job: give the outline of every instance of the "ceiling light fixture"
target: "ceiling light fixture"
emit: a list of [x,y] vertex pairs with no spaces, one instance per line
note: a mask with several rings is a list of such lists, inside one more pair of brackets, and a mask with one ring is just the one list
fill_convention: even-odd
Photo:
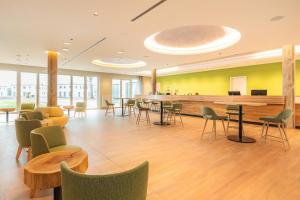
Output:
[[93,14],[94,17],[95,15],[95,17],[99,16],[99,14],[96,10]]
[[131,68],[137,68],[141,67],[146,66],[146,63],[143,61],[136,61],[128,63],[112,62],[110,62],[104,61],[100,59],[96,59],[92,61],[92,65],[93,64],[105,67],[120,68],[130,69]]
[[127,52],[120,50],[122,51],[118,51],[117,54],[125,54]]
[[181,47],[183,48],[164,45],[156,41],[156,35],[157,37],[160,33],[160,32],[152,34],[152,35],[145,39],[144,43],[145,47],[154,52],[159,53],[171,55],[194,55],[198,54],[207,53],[223,49],[233,45],[239,41],[241,37],[241,36],[240,32],[234,29],[228,27],[222,26],[222,28],[224,31],[224,36],[220,38],[214,40],[205,44],[189,47]]
[[64,42],[64,45],[71,45],[73,43],[68,42]]
[[279,21],[285,18],[283,17],[285,16],[275,16],[271,18],[270,21],[272,22]]
[[64,48],[61,50],[65,51],[69,51],[69,48]]

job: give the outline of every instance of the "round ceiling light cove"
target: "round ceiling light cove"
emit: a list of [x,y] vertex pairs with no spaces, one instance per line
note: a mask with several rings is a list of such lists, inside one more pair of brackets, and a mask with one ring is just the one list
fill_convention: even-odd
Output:
[[241,36],[240,32],[236,30],[229,27],[224,26],[202,25],[197,25],[193,26],[185,26],[166,30],[161,32],[155,33],[145,39],[144,43],[145,47],[152,51],[163,54],[174,55],[193,55],[212,52],[226,48],[232,46],[240,40]]
[[97,59],[92,61],[93,64],[105,67],[118,68],[128,69],[133,68],[137,68],[146,66],[146,63],[143,61],[131,59],[123,58],[110,58],[106,59]]

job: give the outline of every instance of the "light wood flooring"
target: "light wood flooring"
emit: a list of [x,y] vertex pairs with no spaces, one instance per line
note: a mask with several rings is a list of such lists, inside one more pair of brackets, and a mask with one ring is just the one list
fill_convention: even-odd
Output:
[[[148,127],[144,121],[137,127],[134,117],[104,117],[104,111],[89,111],[86,118],[71,119],[65,130],[69,144],[81,145],[89,153],[89,165],[88,174],[102,174],[118,172],[131,168],[146,160],[150,161],[150,169],[148,189],[148,200],[225,200],[295,200],[300,199],[300,131],[295,129],[288,130],[291,146],[290,151],[284,151],[281,143],[269,141],[265,144],[260,141],[261,125],[245,125],[246,135],[256,138],[258,142],[251,144],[242,144],[233,142],[226,139],[220,122],[217,123],[217,140],[210,142],[207,136],[201,141],[201,133],[204,122],[202,118],[188,117],[183,117],[184,127],[179,124],[166,127],[154,126]],[[23,167],[26,162],[26,153],[22,153],[19,163],[15,159],[17,147],[13,122],[6,126],[3,122],[0,126],[0,200],[29,200],[29,189],[23,183]],[[52,200],[52,190],[38,191],[35,200]],[[159,120],[159,115],[151,113],[151,122]],[[277,128],[270,128],[271,134],[278,134]],[[235,135],[237,130],[232,129],[230,133]],[[210,122],[207,131],[211,129]]]

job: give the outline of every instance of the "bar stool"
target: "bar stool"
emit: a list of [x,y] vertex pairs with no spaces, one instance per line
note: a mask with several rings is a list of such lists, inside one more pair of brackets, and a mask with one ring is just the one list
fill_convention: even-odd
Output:
[[128,110],[128,115],[131,116],[132,111],[134,114],[134,116],[136,116],[135,109],[135,100],[133,99],[129,99],[125,104],[125,113],[127,108]]
[[203,107],[203,118],[206,119],[204,127],[202,132],[201,139],[203,139],[203,135],[205,134],[205,130],[208,120],[212,120],[213,121],[213,125],[211,135],[211,139],[214,134],[215,140],[216,138],[216,121],[221,119],[225,135],[226,137],[227,133],[225,127],[224,120],[228,119],[227,118],[227,116],[218,116],[212,108],[208,107]]
[[[263,125],[261,137],[263,138],[266,143],[267,138],[269,137],[277,139],[280,139],[278,140],[274,140],[283,143],[284,147],[285,148],[287,144],[288,150],[290,147],[289,141],[285,130],[287,120],[288,120],[293,113],[292,110],[288,109],[286,109],[280,113],[276,116],[269,116],[258,118],[264,122]],[[280,135],[280,137],[271,135],[268,135],[269,124],[271,123],[277,125]]]
[[154,111],[159,111],[159,106],[160,102],[156,101],[152,101],[151,104],[151,109]]
[[106,117],[109,112],[110,106],[112,108],[113,114],[114,115],[115,115],[115,111],[114,106],[115,104],[112,103],[107,100],[105,100],[106,106],[106,110],[105,115]]
[[145,107],[150,109],[151,101],[146,100],[148,99],[143,99],[143,104]]
[[149,111],[150,109],[146,107],[142,106],[140,102],[137,102],[137,107],[139,112],[137,118],[136,123],[138,126],[141,119],[142,112],[145,112],[147,124],[150,125],[151,125],[150,122]]
[[[230,121],[233,119],[232,116],[239,116],[239,106],[237,105],[227,105],[226,108],[226,114],[228,115],[227,122],[226,132],[228,133],[229,128],[236,128],[237,130],[238,126],[230,126]],[[244,133],[244,129],[243,127],[243,131]],[[244,114],[243,112],[242,114]]]
[[163,106],[164,118],[165,116],[168,120],[169,113],[170,115],[170,111],[172,108],[172,102],[170,101],[163,101]]

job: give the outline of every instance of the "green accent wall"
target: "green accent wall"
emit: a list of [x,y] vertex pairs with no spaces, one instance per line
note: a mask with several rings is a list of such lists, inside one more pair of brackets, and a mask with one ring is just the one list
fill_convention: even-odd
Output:
[[[185,94],[190,93],[194,94],[197,92],[201,95],[227,95],[228,90],[230,90],[230,77],[239,76],[247,76],[247,95],[250,95],[252,89],[268,89],[268,95],[282,95],[282,78],[281,63],[272,63],[270,64],[265,64],[257,65],[226,69],[214,70],[209,71],[166,76],[160,77],[158,78],[158,82],[160,85],[160,91],[164,93],[169,90],[173,94],[177,89],[177,94]],[[300,97],[300,73],[297,73],[296,78],[296,95]],[[300,72],[300,60],[298,60],[296,66],[296,70]]]

